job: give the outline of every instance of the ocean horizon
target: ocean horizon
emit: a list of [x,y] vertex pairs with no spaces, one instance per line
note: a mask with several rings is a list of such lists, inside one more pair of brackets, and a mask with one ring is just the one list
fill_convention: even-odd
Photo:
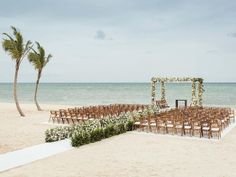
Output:
[[[39,87],[38,95],[38,99],[41,104],[49,104],[72,105],[84,106],[93,105],[103,104],[124,103],[128,103],[147,104],[151,103],[151,83],[147,82],[118,82],[114,83],[104,82],[95,82],[91,83],[41,83]],[[203,104],[209,106],[224,106],[236,108],[236,82],[205,82],[204,87],[205,91],[203,95]],[[191,83],[166,83],[166,94],[167,100],[170,106],[174,106],[176,99],[187,99],[189,105],[191,98]],[[35,83],[18,83],[18,95],[20,103],[33,103],[33,99],[34,93]],[[12,89],[13,86],[12,83],[0,83],[0,101],[5,102],[13,102]],[[158,92],[157,93],[158,98],[160,98],[160,87],[157,87]]]
[[[131,84],[136,84],[134,83],[141,84],[151,84],[151,79],[150,82],[133,82],[129,81],[115,82],[63,82],[65,81],[61,82],[40,82],[40,84],[128,84],[126,83]],[[236,84],[236,81],[210,81],[208,82],[204,82],[204,84]],[[165,84],[190,84],[190,82],[168,82]],[[18,80],[18,84],[35,84],[35,82],[19,82]],[[0,82],[0,84],[13,84],[13,82]]]

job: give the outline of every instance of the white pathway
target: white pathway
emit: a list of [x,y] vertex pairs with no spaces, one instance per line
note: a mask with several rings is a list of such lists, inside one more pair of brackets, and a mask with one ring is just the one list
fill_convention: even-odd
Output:
[[66,139],[67,140],[57,141],[59,142],[48,143],[32,146],[24,149],[11,152],[0,155],[0,172],[1,172],[20,166],[30,163],[34,161],[42,159],[59,153],[69,150],[73,148],[71,145],[70,140]]

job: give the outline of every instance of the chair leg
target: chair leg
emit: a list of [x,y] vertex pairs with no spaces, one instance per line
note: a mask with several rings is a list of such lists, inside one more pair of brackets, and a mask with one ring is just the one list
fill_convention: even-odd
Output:
[[73,118],[71,118],[72,124],[74,124],[74,122]]
[[63,125],[64,124],[64,120],[61,116],[60,121],[61,119],[60,123],[61,121]]

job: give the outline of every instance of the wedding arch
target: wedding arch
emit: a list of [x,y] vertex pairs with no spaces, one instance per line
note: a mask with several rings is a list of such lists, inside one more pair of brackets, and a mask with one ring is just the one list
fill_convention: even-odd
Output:
[[[166,93],[165,84],[167,82],[191,82],[192,84],[192,94],[191,105],[196,106],[202,106],[202,96],[204,91],[203,86],[203,80],[202,78],[186,77],[181,78],[177,77],[170,78],[164,77],[154,77],[151,79],[152,83],[151,96],[151,100],[152,104],[155,104],[156,100],[156,93],[157,95],[156,87],[158,83],[160,83],[161,91],[161,100],[166,100],[165,91]],[[197,90],[197,94],[196,92]]]

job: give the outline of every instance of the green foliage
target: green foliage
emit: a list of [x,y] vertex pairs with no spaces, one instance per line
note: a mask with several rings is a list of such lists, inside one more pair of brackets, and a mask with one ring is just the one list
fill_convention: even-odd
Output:
[[31,51],[28,55],[28,59],[31,64],[32,62],[32,65],[36,68],[34,69],[41,70],[42,70],[45,65],[46,67],[46,65],[49,61],[52,56],[50,53],[48,56],[45,56],[45,51],[43,47],[37,42],[36,43],[37,47],[38,51],[37,51],[32,48],[32,53]]
[[72,142],[72,146],[78,147],[79,146],[90,143],[99,141],[105,138],[106,138],[126,132],[132,130],[133,122],[131,119],[131,113],[127,113],[121,115],[117,117],[108,118],[100,119],[96,119],[92,121],[87,121],[83,123],[76,125],[68,127],[58,127],[51,129],[50,129],[45,132],[46,137],[45,140],[47,142],[51,142],[61,140],[67,138],[71,138]]
[[21,61],[30,49],[31,47],[32,46],[30,41],[27,41],[25,45],[24,42],[22,34],[14,27],[11,27],[13,31],[13,37],[10,35],[6,33],[3,33],[3,34],[6,38],[3,39],[2,46],[5,52],[6,52],[10,55],[12,59],[16,60],[16,62],[20,63]]
[[71,140],[72,142],[72,146],[77,147],[81,146],[82,145],[99,141],[105,138],[106,138],[123,133],[127,132],[126,131],[125,125],[122,123],[120,124],[112,125],[110,124],[103,128],[97,128],[93,130],[89,131],[85,130],[79,131],[75,130],[72,134]]
[[117,134],[121,134],[126,132],[126,129],[124,124],[123,123],[119,123],[121,124],[118,124],[114,126],[115,132]]
[[133,129],[134,121],[133,120],[129,120],[126,125],[126,130],[128,131],[132,131]]
[[116,135],[116,131],[114,127],[115,126],[111,124],[106,127],[108,130],[108,134],[109,132],[108,137],[110,137]]
[[106,128],[105,127],[103,131],[104,133],[104,138],[109,138],[111,136],[110,129],[111,128],[107,127]]
[[90,142],[94,142],[102,140],[104,137],[104,133],[103,129],[99,128],[96,129],[91,131],[90,136]]
[[84,137],[82,133],[80,132],[75,132],[72,136],[73,141],[72,142],[72,146],[80,146],[84,144],[85,144],[84,141]]

